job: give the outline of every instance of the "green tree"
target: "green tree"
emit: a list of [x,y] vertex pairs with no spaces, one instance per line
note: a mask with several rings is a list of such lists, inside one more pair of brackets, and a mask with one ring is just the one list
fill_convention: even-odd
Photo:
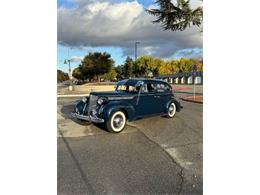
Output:
[[150,71],[152,72],[154,76],[158,76],[159,72],[159,69],[161,65],[162,67],[165,63],[164,61],[158,58],[153,58],[152,62],[149,67],[149,71]]
[[203,61],[201,60],[195,59],[191,59],[191,60],[194,66],[195,64],[197,67],[197,71],[203,71]]
[[135,61],[133,65],[133,73],[134,77],[141,77],[144,73],[145,71],[141,69],[141,68],[140,64]]
[[174,60],[170,61],[165,62],[162,66],[160,66],[159,70],[159,74],[175,74],[177,71],[176,64],[178,63]]
[[88,76],[90,75],[83,75],[82,71],[82,67],[80,64],[78,67],[73,70],[72,76],[77,79],[80,80],[84,80],[90,77]]
[[162,28],[163,26],[164,30],[168,30],[177,31],[177,30],[182,31],[184,30],[192,25],[200,27],[202,23],[203,15],[203,11],[202,7],[198,7],[195,9],[191,9],[190,5],[189,0],[176,0],[176,3],[174,3],[170,0],[158,0],[154,3],[158,4],[159,8],[159,9],[150,9],[145,10],[149,13],[157,17],[158,18],[152,22],[155,23],[162,23]]
[[115,69],[111,69],[108,73],[106,73],[101,77],[105,79],[104,80],[114,81],[117,77],[117,73]]
[[178,72],[191,72],[193,69],[193,65],[194,65],[192,61],[189,59],[185,58],[181,58],[178,62],[177,64],[178,66]]
[[64,81],[69,80],[69,78],[68,74],[60,70],[57,70],[57,81],[60,82]]
[[164,64],[160,66],[159,70],[159,74],[172,74],[184,72],[191,72],[193,69],[193,65],[197,65],[197,71],[202,71],[203,69],[203,62],[202,60],[192,59],[184,58],[182,58],[178,60],[173,60],[165,62]]
[[124,77],[123,65],[119,65],[119,66],[114,67],[114,71],[115,69],[117,76],[115,77],[119,80],[123,79]]
[[159,74],[159,70],[160,66],[164,64],[163,60],[150,56],[142,56],[138,58],[134,64],[134,66],[133,71],[136,76],[145,76],[145,77],[149,76],[149,73],[152,73],[154,77],[155,76]]
[[133,59],[128,56],[126,59],[126,60],[123,66],[123,72],[124,78],[134,77],[133,76],[133,66],[134,62]]
[[111,55],[105,52],[104,53],[96,52],[94,53],[90,53],[86,56],[84,58],[81,63],[80,68],[81,66],[81,72],[83,76],[83,77],[87,76],[91,78],[95,77],[99,82],[100,80],[100,76],[104,74],[109,72],[113,66],[114,65],[114,61],[112,60]]

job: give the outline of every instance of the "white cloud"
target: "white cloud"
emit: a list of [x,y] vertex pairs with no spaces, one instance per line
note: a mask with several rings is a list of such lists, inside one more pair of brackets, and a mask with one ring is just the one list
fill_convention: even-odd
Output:
[[83,57],[81,56],[72,56],[71,58],[71,62],[81,62],[83,59]]
[[191,58],[203,58],[203,52],[202,48],[187,48],[189,49],[184,49],[176,51],[170,58],[171,60],[172,58],[177,59],[182,57]]
[[87,46],[91,47],[104,46],[109,46],[122,47],[124,55],[129,55],[133,54],[133,45],[136,40],[140,41],[142,43],[138,46],[139,48],[140,54],[153,55],[163,57],[169,57],[178,50],[196,47],[202,47],[202,33],[200,33],[198,28],[191,28],[185,31],[181,32],[163,31],[159,24],[152,24],[154,17],[145,12],[143,6],[136,1],[126,2],[91,1],[76,0],[79,6],[72,8],[66,8],[62,7],[58,9],[58,42],[74,46]]

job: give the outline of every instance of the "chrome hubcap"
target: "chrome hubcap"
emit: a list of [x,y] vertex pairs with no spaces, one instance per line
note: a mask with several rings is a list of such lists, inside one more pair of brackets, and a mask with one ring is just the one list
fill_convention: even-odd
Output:
[[115,117],[113,121],[113,124],[115,128],[120,128],[123,124],[123,117],[119,115]]
[[171,104],[168,111],[169,115],[173,115],[175,112],[175,106],[172,104]]
[[170,106],[169,111],[170,114],[174,113],[173,112],[173,106]]

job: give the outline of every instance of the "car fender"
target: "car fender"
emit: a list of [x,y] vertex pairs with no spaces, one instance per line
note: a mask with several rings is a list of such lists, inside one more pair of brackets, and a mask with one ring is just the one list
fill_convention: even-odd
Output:
[[172,102],[175,103],[176,107],[176,111],[179,112],[180,112],[180,111],[182,107],[180,103],[177,99],[174,98],[170,100],[166,105],[166,109],[167,111],[169,106]]
[[124,110],[122,111],[126,112],[127,118],[130,122],[131,121],[134,119],[135,114],[135,110],[133,106],[129,103],[124,101],[112,101],[105,105],[104,106],[102,112],[102,118],[106,121],[107,121],[112,113],[112,112],[120,110]]

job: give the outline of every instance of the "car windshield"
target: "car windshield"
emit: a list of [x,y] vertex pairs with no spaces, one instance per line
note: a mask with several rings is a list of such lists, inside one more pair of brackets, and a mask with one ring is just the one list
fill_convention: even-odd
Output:
[[139,92],[140,88],[140,86],[130,85],[120,84],[122,85],[117,85],[116,90],[116,91],[129,92],[135,93]]

